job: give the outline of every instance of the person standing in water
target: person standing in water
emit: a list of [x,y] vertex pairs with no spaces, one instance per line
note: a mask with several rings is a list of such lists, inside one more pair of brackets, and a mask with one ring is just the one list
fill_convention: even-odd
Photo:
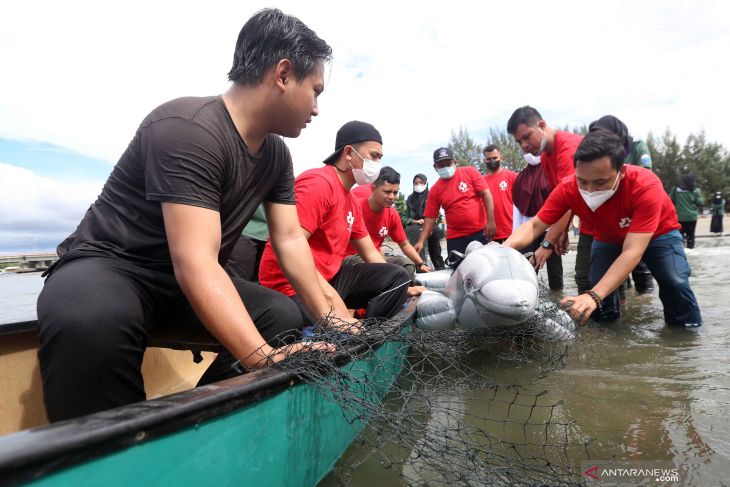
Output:
[[723,224],[725,200],[722,196],[721,192],[717,191],[711,202],[711,213],[712,217],[710,229],[710,232],[720,236],[723,234]]
[[695,245],[695,234],[697,218],[704,201],[700,191],[696,184],[696,178],[686,165],[682,170],[682,175],[678,185],[673,188],[670,193],[670,197],[675,206],[681,228],[681,232],[686,243],[687,249],[693,249]]

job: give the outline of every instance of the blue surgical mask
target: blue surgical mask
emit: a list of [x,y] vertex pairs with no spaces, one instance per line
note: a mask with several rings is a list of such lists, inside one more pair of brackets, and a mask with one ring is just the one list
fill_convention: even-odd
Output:
[[438,175],[443,179],[449,179],[454,176],[456,168],[455,165],[450,165],[450,166],[439,168],[437,170]]

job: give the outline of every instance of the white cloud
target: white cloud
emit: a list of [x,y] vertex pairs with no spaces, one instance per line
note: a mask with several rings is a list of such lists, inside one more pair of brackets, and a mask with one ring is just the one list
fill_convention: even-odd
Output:
[[12,249],[40,247],[45,249],[52,248],[75,229],[87,209],[101,191],[102,183],[79,182],[63,183],[50,178],[40,176],[26,169],[0,162],[0,179],[3,183],[0,193],[0,249]]
[[[726,59],[730,48],[730,4],[721,1],[559,2],[372,1],[365,3],[282,1],[276,6],[299,17],[333,46],[335,58],[317,118],[298,139],[288,139],[297,172],[316,166],[333,148],[335,132],[342,123],[355,118],[372,122],[384,135],[386,159],[408,160],[429,170],[431,150],[447,143],[451,130],[464,126],[473,134],[482,134],[490,126],[503,126],[515,107],[531,103],[554,125],[578,125],[610,112],[622,118],[637,137],[669,127],[681,137],[704,128],[710,138],[730,146],[730,133],[725,126],[730,104],[725,85],[730,73]],[[47,141],[115,163],[144,116],[158,104],[182,95],[206,95],[224,92],[237,32],[251,13],[270,4],[260,1],[156,2],[131,1],[121,3],[64,1],[13,2],[3,8],[6,22],[0,35],[0,57],[3,61],[0,95],[0,134]]]

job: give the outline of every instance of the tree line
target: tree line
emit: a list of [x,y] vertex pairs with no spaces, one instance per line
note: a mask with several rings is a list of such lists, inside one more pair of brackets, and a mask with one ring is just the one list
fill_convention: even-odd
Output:
[[[651,133],[645,139],[649,148],[654,171],[663,183],[664,188],[668,193],[678,183],[684,166],[693,172],[707,204],[718,190],[726,200],[726,211],[728,210],[730,191],[730,152],[722,144],[707,140],[704,131],[689,135],[683,145],[678,141],[677,136],[668,129],[660,136],[656,136]],[[472,165],[482,172],[486,172],[483,162],[483,148],[490,144],[497,144],[504,157],[503,167],[519,172],[525,165],[521,150],[512,137],[503,129],[490,127],[484,144],[478,143],[465,127],[460,127],[458,131],[452,131],[448,146],[453,152],[459,165]],[[584,125],[575,127],[565,127],[561,129],[584,135],[588,131],[588,127]]]

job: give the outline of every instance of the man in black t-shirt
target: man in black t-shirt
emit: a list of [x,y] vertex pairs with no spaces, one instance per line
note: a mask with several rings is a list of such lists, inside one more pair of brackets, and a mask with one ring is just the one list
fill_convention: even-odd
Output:
[[[258,368],[305,347],[302,343],[291,343],[304,322],[297,306],[285,296],[246,281],[229,278],[223,269],[242,230],[260,203],[264,203],[272,244],[282,268],[313,316],[322,317],[331,312],[331,305],[319,286],[308,243],[300,229],[294,200],[292,158],[280,135],[295,138],[318,111],[316,98],[323,90],[324,63],[331,59],[331,48],[300,20],[269,8],[254,15],[240,30],[229,78],[234,83],[223,96],[177,99],[159,106],[146,117],[103,188],[74,233],[58,246],[59,261],[51,270],[38,301],[40,336],[39,355],[47,413],[52,422],[146,399],[140,368],[149,332],[160,328],[209,330],[246,368]],[[224,378],[230,371],[215,362],[201,382]],[[314,348],[332,351],[332,345],[315,343]],[[353,318],[336,316],[351,324]]]

